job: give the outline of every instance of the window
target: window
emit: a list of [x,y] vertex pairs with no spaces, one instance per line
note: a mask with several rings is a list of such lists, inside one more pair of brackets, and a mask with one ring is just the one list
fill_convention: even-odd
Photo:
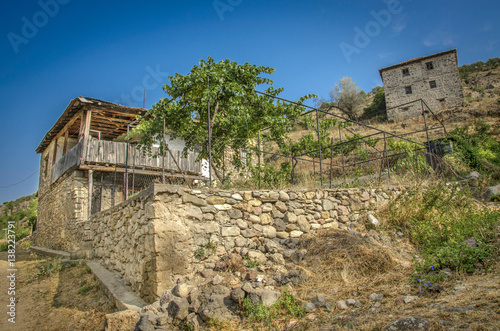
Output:
[[44,159],[44,177],[47,177],[48,173],[49,161],[49,155],[47,155]]
[[405,89],[405,93],[408,94],[412,94],[412,87],[410,86],[406,86]]
[[426,69],[428,70],[432,70],[434,69],[433,62],[427,62],[426,65]]
[[434,81],[431,81],[429,82],[430,88],[436,88],[437,86],[435,79]]
[[408,76],[410,75],[409,70],[408,68],[404,68],[403,70],[402,68],[402,73],[403,77]]

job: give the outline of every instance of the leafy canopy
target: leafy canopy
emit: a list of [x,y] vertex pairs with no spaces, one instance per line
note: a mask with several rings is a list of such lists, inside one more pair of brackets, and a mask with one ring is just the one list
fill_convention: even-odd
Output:
[[360,114],[361,107],[365,101],[367,95],[359,87],[350,77],[343,77],[340,82],[335,84],[335,85],[330,92],[330,96],[332,101],[336,102],[340,110],[348,117],[353,120],[357,120]]
[[[304,111],[303,107],[278,101],[271,97],[279,95],[284,88],[272,88],[273,81],[261,74],[271,74],[276,70],[269,67],[252,65],[247,63],[241,65],[227,59],[217,63],[210,57],[206,60],[200,60],[199,65],[195,65],[188,75],[175,74],[163,88],[168,97],[160,100],[148,111],[148,115],[138,126],[137,131],[142,134],[140,144],[150,150],[152,144],[162,140],[163,119],[173,138],[182,138],[186,143],[185,151],[199,148],[200,158],[208,158],[208,121],[207,106],[210,101],[210,125],[212,129],[212,157],[215,174],[221,179],[217,172],[223,165],[223,151],[228,147],[234,151],[231,162],[238,168],[244,167],[239,152],[251,150],[253,140],[260,130],[270,126],[269,135],[279,145],[284,145],[286,133],[291,129],[291,123]],[[270,86],[264,92],[272,96],[258,94],[254,89],[263,84]],[[300,98],[299,103],[316,96],[308,95]]]

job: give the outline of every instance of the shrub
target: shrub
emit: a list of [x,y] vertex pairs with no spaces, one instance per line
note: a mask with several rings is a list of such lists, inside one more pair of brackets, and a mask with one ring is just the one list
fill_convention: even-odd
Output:
[[[441,182],[435,182],[426,187],[416,186],[408,190],[388,205],[386,211],[389,224],[399,228],[407,233],[410,239],[418,248],[423,259],[417,265],[417,272],[426,273],[435,268],[437,270],[448,267],[454,270],[474,271],[479,264],[488,265],[494,252],[493,243],[495,231],[500,215],[499,210],[480,209],[467,191],[456,185],[447,185]],[[469,247],[465,242],[469,239],[474,239],[478,247]]]
[[490,126],[480,121],[476,121],[469,125],[456,128],[448,134],[450,139],[454,141],[454,150],[453,155],[459,159],[472,170],[483,171],[489,173],[493,179],[500,179],[500,142],[492,138],[492,132]]

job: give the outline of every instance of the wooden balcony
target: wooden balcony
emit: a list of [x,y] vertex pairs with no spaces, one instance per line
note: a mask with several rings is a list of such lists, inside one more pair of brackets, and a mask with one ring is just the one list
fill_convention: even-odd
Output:
[[[196,160],[198,156],[198,152],[189,152],[185,158],[183,152],[178,150],[171,150],[172,156],[165,148],[165,157],[153,157],[145,155],[132,144],[128,144],[128,154],[127,151],[127,143],[102,140],[91,139],[86,146],[83,139],[71,149],[54,164],[51,175],[51,184],[55,182],[60,176],[70,169],[82,167],[91,167],[95,166],[100,168],[119,169],[118,171],[123,172],[126,168],[137,173],[145,172],[149,174],[156,173],[161,175],[164,164],[164,171],[168,173],[179,173],[179,166],[183,173],[199,176],[201,176],[201,163]],[[159,147],[152,147],[152,155],[159,153]]]

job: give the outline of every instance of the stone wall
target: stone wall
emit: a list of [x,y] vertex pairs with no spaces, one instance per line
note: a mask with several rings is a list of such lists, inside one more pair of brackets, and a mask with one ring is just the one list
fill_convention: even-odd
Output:
[[138,195],[108,210],[92,216],[91,226],[95,258],[99,259],[108,269],[118,271],[127,282],[147,301],[152,301],[173,285],[177,278],[192,277],[231,263],[227,259],[232,252],[239,255],[245,260],[272,268],[283,269],[286,260],[300,258],[301,251],[297,249],[298,239],[304,234],[330,228],[355,228],[366,213],[375,211],[400,192],[396,186],[382,189],[352,189],[281,191],[245,191],[199,190],[167,185],[155,184]]
[[82,238],[88,230],[85,226],[85,221],[87,218],[87,199],[88,193],[87,184],[87,179],[82,171],[72,171],[60,178],[57,182],[52,185],[50,190],[45,190],[43,194],[39,194],[37,223],[37,227],[33,237],[34,245],[70,252],[76,252],[85,248],[82,245]]
[[[458,69],[456,52],[445,52],[445,54],[427,57],[385,69],[381,69],[381,74],[384,86],[386,100],[388,120],[396,121],[421,116],[422,112],[421,102],[417,102],[400,107],[396,107],[422,98],[435,113],[445,107],[449,108],[461,104],[463,100],[463,94]],[[403,77],[402,70],[407,68],[409,75]],[[433,69],[428,70],[426,63],[432,62]],[[410,86],[413,93],[407,94],[405,88]],[[431,88],[430,83],[432,81],[436,83],[435,87]]]

